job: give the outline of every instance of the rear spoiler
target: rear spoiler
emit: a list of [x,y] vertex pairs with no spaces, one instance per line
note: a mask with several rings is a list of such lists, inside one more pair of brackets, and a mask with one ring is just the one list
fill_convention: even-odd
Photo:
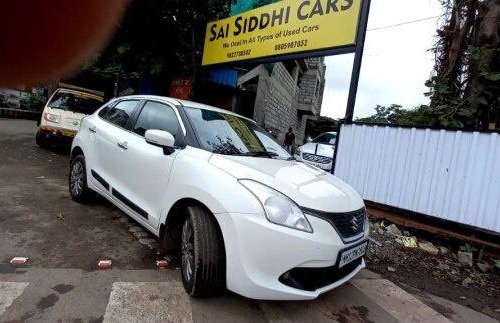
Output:
[[77,86],[64,83],[60,82],[58,85],[59,88],[64,88],[66,89],[75,90],[91,94],[99,96],[103,98],[104,98],[104,92],[93,90]]

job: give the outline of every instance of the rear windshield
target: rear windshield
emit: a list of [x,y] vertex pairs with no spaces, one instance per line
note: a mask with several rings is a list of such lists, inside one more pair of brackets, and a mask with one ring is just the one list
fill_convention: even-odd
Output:
[[84,94],[62,91],[58,91],[52,98],[48,104],[48,106],[52,108],[81,113],[86,114],[92,114],[103,104],[102,101]]

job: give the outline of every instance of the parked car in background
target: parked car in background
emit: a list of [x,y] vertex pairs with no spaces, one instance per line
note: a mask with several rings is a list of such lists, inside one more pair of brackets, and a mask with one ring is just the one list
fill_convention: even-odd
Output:
[[69,181],[70,194],[75,201],[85,203],[97,192],[158,237],[163,251],[180,254],[182,280],[186,291],[192,296],[207,296],[228,289],[249,298],[283,300],[312,299],[348,281],[365,266],[363,259],[368,243],[368,222],[363,200],[351,187],[332,175],[296,161],[267,132],[253,121],[228,111],[192,102],[153,96],[130,96],[111,101],[92,115],[84,119],[72,145]]
[[337,134],[336,132],[328,132],[322,134],[310,142],[298,148],[295,152],[295,158],[299,161],[315,166],[326,171],[331,171],[333,164],[333,159]]
[[41,147],[47,147],[53,144],[70,144],[79,129],[81,121],[84,117],[93,113],[103,104],[104,98],[104,94],[101,92],[75,87],[68,86],[63,88],[58,88],[49,99],[43,111],[36,137],[36,143]]

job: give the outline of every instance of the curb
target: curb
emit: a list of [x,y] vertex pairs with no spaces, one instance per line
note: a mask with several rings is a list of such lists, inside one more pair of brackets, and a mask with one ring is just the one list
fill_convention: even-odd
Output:
[[17,109],[1,108],[0,109],[0,118],[21,119],[33,120],[37,121],[40,120],[41,116],[41,112],[28,111],[24,110]]

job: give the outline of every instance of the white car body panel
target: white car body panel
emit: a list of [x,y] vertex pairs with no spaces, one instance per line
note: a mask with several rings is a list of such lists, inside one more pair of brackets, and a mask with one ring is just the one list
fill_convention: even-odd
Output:
[[[311,291],[289,287],[277,279],[292,268],[320,268],[334,266],[338,261],[339,252],[366,240],[369,226],[364,222],[364,235],[353,243],[345,243],[332,225],[325,220],[305,213],[313,229],[313,234],[271,223],[266,217],[262,204],[239,180],[250,179],[268,186],[280,192],[304,208],[327,212],[350,212],[362,209],[364,205],[362,198],[349,186],[334,176],[311,166],[292,160],[220,155],[193,146],[177,149],[170,155],[165,155],[162,148],[147,143],[143,137],[115,126],[101,119],[96,113],[83,120],[72,147],[81,149],[86,158],[87,180],[89,187],[102,195],[154,234],[159,237],[161,225],[165,223],[170,210],[176,202],[186,199],[193,199],[205,205],[214,216],[222,232],[226,254],[226,281],[228,289],[247,297],[259,299],[290,300],[312,299],[346,282],[365,266],[363,261],[348,275],[327,286]],[[111,194],[114,188],[149,214],[147,219]],[[175,107],[185,102],[166,98],[137,96],[131,98],[158,100]],[[110,185],[107,189],[91,174],[92,169]],[[190,106],[227,113],[228,112],[189,102]],[[127,149],[117,146],[125,141]]]
[[339,179],[311,166],[291,161],[237,157],[217,155],[213,155],[210,161],[212,164],[224,170],[239,179],[251,179],[264,184],[280,192],[289,197],[301,206],[326,212],[331,211],[332,204],[335,205],[336,212],[346,212],[362,208],[364,203],[360,196],[350,187]]

